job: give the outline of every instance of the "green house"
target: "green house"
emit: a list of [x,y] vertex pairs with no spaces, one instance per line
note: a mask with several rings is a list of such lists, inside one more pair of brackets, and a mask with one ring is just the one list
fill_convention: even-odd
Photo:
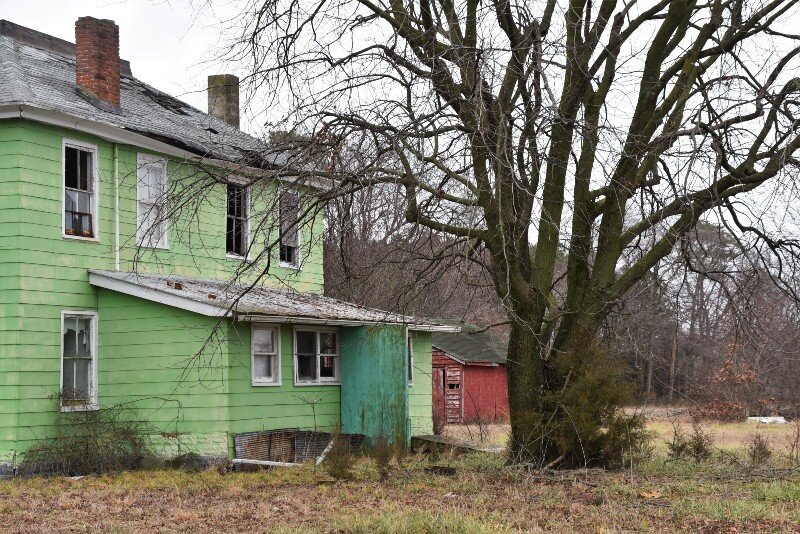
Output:
[[190,450],[209,457],[233,455],[233,435],[275,429],[329,430],[339,424],[343,432],[407,442],[412,435],[431,433],[431,332],[450,328],[410,317],[365,308],[323,296],[322,211],[302,209],[324,184],[267,178],[287,162],[285,154],[238,130],[238,80],[231,76],[210,77],[208,115],[133,78],[129,62],[119,59],[118,28],[113,22],[85,17],[76,22],[76,45],[0,20],[0,465],[18,466],[29,446],[51,435],[58,414],[128,405],[151,427],[154,446],[165,456]]

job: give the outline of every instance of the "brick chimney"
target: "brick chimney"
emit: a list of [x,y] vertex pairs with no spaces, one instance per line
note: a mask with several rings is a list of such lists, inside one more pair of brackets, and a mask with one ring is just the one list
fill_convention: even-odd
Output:
[[238,129],[240,125],[239,114],[239,81],[238,77],[228,74],[210,75],[208,78],[208,114],[225,122]]
[[81,17],[75,22],[76,66],[76,82],[78,89],[106,104],[118,109],[120,104],[120,66],[119,43],[119,27],[111,20],[102,20],[91,17]]

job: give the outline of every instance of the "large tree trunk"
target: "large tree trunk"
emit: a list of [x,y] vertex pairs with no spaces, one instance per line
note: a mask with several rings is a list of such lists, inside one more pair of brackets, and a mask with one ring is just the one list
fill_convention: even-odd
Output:
[[629,398],[630,388],[619,380],[619,367],[595,341],[599,327],[599,320],[588,315],[574,318],[570,335],[557,335],[552,346],[542,342],[538,335],[542,330],[520,320],[512,320],[508,354],[509,400],[511,415],[511,455],[509,459],[512,463],[530,463],[539,467],[559,465],[571,467],[591,464],[612,465],[618,459],[607,456],[608,442],[612,437],[608,430],[619,417],[619,409]]

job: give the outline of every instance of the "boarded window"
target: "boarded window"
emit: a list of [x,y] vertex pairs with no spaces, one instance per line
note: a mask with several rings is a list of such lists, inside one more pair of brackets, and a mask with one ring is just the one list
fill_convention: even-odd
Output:
[[167,248],[166,178],[166,162],[162,159],[143,155],[139,155],[137,173],[137,237],[139,246]]
[[291,266],[299,266],[299,236],[298,223],[300,206],[298,193],[288,191],[283,191],[280,196],[279,208],[280,228],[280,263]]
[[279,333],[277,328],[254,325],[252,329],[252,385],[280,385],[280,379]]
[[247,254],[248,242],[248,210],[247,191],[245,187],[233,184],[227,184],[227,209],[226,232],[226,253],[243,257]]
[[95,316],[91,314],[64,314],[62,328],[62,377],[61,390],[62,406],[88,405],[93,403],[94,395],[94,365],[95,359],[94,348]]
[[69,236],[92,238],[96,236],[95,227],[95,151],[80,147],[64,145],[64,233]]

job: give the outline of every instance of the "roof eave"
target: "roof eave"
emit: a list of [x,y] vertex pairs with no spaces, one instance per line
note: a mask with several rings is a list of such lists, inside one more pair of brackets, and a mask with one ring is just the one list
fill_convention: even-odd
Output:
[[272,315],[243,314],[236,317],[239,321],[246,322],[277,323],[302,324],[315,324],[335,326],[364,326],[387,325],[402,325],[413,331],[431,332],[435,331],[446,332],[458,332],[451,329],[458,328],[445,325],[403,323],[395,321],[358,321],[342,319],[315,318],[311,317],[287,315],[276,316]]
[[89,270],[89,281],[91,285],[95,286],[192,312],[207,316],[218,317],[234,317],[238,320],[244,322],[307,324],[337,326],[362,326],[391,324],[405,326],[414,331],[450,331],[452,330],[438,330],[455,328],[447,325],[425,324],[414,324],[391,321],[360,321],[344,319],[283,315],[238,314],[223,303],[211,304],[176,294],[156,288],[146,286],[130,281],[108,276],[100,272]]
[[[273,171],[257,168],[219,159],[202,156],[197,154],[154,139],[142,134],[101,122],[85,119],[24,103],[7,103],[0,105],[0,120],[4,119],[19,118],[79,131],[102,138],[108,141],[132,145],[148,150],[176,157],[195,163],[202,163],[234,172],[256,177],[270,175]],[[331,185],[322,180],[311,180],[305,179],[303,184],[318,190],[329,190]],[[292,183],[295,177],[288,175],[280,177],[284,181]]]
[[207,316],[216,317],[228,317],[232,314],[227,308],[205,303],[192,299],[127,281],[109,277],[100,273],[89,271],[89,281],[91,285],[166,305]]

